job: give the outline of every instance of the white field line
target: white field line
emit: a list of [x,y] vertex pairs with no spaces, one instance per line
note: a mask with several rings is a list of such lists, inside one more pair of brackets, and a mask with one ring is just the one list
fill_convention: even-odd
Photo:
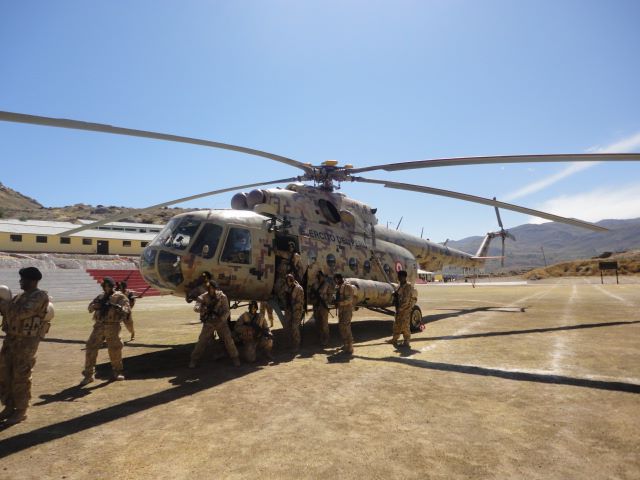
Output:
[[[487,315],[491,314],[491,312],[486,312],[474,321],[465,325],[465,326],[451,334],[451,336],[456,336],[463,335],[469,332],[470,328],[474,326],[479,322],[483,320]],[[547,290],[533,294],[525,296],[513,302],[515,304],[521,304],[524,302],[534,298],[542,298],[560,285],[556,284]],[[443,342],[434,342],[433,344],[420,348],[419,352],[404,358],[410,359],[421,353],[428,351],[433,350],[438,346],[443,344]]]
[[626,306],[630,306],[631,307],[635,305],[631,302],[623,298],[608,291],[600,285],[594,285],[594,286],[597,290],[606,295],[617,300],[622,303]]
[[[553,349],[551,355],[551,371],[547,373],[560,374],[562,370],[562,361],[565,356],[566,348],[566,344],[564,335],[556,335],[554,339]],[[563,310],[563,313],[561,318],[562,326],[566,326],[573,317],[571,314],[571,308],[577,296],[577,289],[576,285],[573,285],[571,294]]]

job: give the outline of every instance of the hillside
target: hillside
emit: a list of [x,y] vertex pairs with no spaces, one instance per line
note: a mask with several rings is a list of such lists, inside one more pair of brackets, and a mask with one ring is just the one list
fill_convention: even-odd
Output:
[[72,206],[58,207],[44,207],[35,200],[7,187],[0,183],[0,218],[24,218],[38,220],[65,221],[74,221],[78,219],[101,220],[128,210],[132,210],[132,214],[123,221],[158,224],[165,224],[173,216],[190,211],[195,209],[171,208],[166,207],[153,211],[140,213],[136,213],[136,209],[131,209],[121,206],[112,206],[77,204]]
[[[604,252],[620,252],[640,248],[640,218],[628,220],[604,220],[596,223],[611,230],[607,232],[595,232],[568,225],[551,222],[538,225],[526,224],[508,230],[517,238],[515,242],[508,239],[506,243],[506,254],[504,270],[517,270],[545,266],[545,257],[547,265],[569,260],[594,257]],[[456,241],[449,241],[448,246],[475,254],[482,240],[482,236],[475,236]],[[501,239],[495,239],[489,251],[489,255],[501,255]],[[500,270],[499,261],[486,263],[490,270]]]
[[[526,279],[536,280],[555,277],[572,276],[587,276],[600,275],[599,262],[603,260],[602,258],[592,258],[559,263],[547,267],[534,269],[522,276]],[[621,275],[635,275],[640,274],[640,251],[637,250],[608,256],[605,261],[618,261],[618,273]],[[612,275],[614,271],[606,271],[604,275]]]

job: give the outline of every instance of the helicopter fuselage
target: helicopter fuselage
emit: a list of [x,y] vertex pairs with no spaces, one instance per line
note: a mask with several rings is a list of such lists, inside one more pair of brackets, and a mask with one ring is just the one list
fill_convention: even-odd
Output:
[[271,298],[278,271],[278,262],[288,255],[287,246],[292,241],[300,254],[306,280],[311,283],[319,270],[331,276],[338,272],[362,286],[359,303],[386,306],[391,304],[392,283],[397,281],[396,271],[407,270],[410,283],[416,280],[418,266],[429,267],[445,264],[473,266],[479,264],[472,256],[405,233],[378,226],[374,208],[338,193],[293,183],[284,189],[257,190],[233,196],[232,209],[197,211],[175,216],[144,251],[141,258],[141,271],[146,280],[156,287],[177,295],[186,295],[193,284],[204,272],[208,272],[230,299],[267,300]]

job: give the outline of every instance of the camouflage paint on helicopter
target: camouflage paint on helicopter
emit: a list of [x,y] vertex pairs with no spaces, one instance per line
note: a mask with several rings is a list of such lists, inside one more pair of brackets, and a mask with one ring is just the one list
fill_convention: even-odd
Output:
[[475,267],[480,262],[472,256],[407,234],[378,226],[375,211],[369,206],[338,193],[298,184],[292,184],[284,189],[255,190],[234,195],[231,209],[193,212],[176,216],[143,252],[141,266],[144,277],[153,285],[183,296],[204,271],[211,272],[214,279],[231,299],[268,300],[272,295],[279,253],[286,251],[287,242],[293,241],[298,247],[307,279],[313,279],[319,270],[329,275],[340,272],[358,287],[357,303],[378,306],[390,306],[397,271],[406,269],[410,283],[415,281],[418,265],[431,268],[444,263]]

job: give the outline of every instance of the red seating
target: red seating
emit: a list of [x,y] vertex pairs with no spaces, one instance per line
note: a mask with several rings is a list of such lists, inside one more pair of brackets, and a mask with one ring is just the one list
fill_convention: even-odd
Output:
[[103,278],[107,276],[113,278],[117,282],[126,280],[128,289],[140,294],[145,291],[144,296],[157,296],[163,294],[155,288],[149,286],[142,276],[139,270],[125,270],[103,269],[87,269],[86,271],[99,283],[101,283]]

